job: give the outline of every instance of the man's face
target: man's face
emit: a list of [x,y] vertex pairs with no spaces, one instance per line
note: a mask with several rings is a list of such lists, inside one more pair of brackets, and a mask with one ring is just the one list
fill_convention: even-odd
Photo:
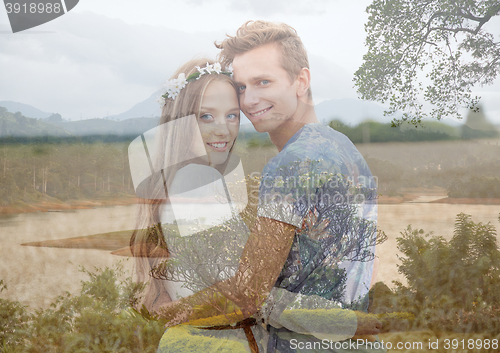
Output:
[[238,85],[240,97],[240,108],[252,123],[258,132],[278,132],[280,128],[284,124],[292,119],[297,109],[297,89],[298,81],[292,82],[289,75],[282,66],[281,61],[282,54],[276,44],[269,44],[236,56],[233,61],[233,68],[234,78]]

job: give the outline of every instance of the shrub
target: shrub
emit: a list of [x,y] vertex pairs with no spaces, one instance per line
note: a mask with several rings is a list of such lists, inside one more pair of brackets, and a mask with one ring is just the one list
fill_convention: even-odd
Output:
[[37,310],[31,315],[26,314],[25,308],[18,303],[0,300],[0,323],[4,332],[0,336],[1,341],[0,352],[28,352],[32,353],[45,352],[155,352],[164,330],[164,322],[144,317],[132,309],[131,305],[142,288],[133,283],[130,277],[123,281],[117,280],[124,275],[122,267],[119,263],[114,268],[96,269],[92,272],[81,269],[90,276],[90,281],[83,281],[81,292],[75,296],[68,293],[59,297],[45,310]]
[[391,313],[382,313],[377,315],[378,320],[382,323],[382,327],[381,332],[383,333],[387,332],[404,331],[409,331],[413,327],[413,323],[415,319],[415,315],[411,313],[405,312],[393,312]]
[[397,240],[399,250],[403,253],[398,271],[406,277],[408,286],[395,281],[398,310],[415,314],[414,327],[453,332],[499,332],[500,326],[498,315],[500,311],[500,251],[497,244],[495,228],[490,224],[474,223],[469,216],[462,213],[457,216],[453,238],[448,242],[442,237],[425,234],[423,230],[414,230],[409,227]]
[[[22,305],[18,302],[4,299],[0,299],[0,352],[6,352],[8,348],[22,345],[25,337],[28,324],[29,316],[26,311],[26,307]],[[7,288],[3,280],[0,280],[0,293]]]

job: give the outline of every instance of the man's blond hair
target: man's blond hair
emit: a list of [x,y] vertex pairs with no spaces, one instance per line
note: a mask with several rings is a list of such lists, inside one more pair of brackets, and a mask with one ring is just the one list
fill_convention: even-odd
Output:
[[[281,60],[282,66],[287,72],[292,82],[297,79],[301,69],[305,68],[309,69],[309,63],[307,53],[303,44],[295,29],[288,25],[283,23],[277,23],[265,21],[248,21],[239,28],[235,36],[229,36],[221,42],[214,45],[221,50],[217,59],[227,68],[231,65],[235,57],[262,46],[269,44],[276,44],[281,52]],[[313,99],[310,87],[308,93],[308,99]]]

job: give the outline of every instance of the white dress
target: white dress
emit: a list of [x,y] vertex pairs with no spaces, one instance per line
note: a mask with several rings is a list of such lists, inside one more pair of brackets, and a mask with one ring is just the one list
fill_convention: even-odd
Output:
[[[164,230],[166,242],[171,256],[169,261],[174,264],[168,271],[169,280],[164,282],[165,289],[173,300],[188,296],[215,283],[232,277],[238,268],[241,253],[248,239],[249,231],[239,214],[247,204],[247,191],[241,164],[238,160],[228,164],[227,172],[223,175],[215,169],[205,165],[191,164],[178,170],[168,190],[170,202],[160,208],[160,217]],[[178,325],[167,329],[160,342],[158,353],[187,351],[194,352],[251,352],[243,329],[208,330],[186,325]],[[262,352],[265,344],[266,331],[256,326],[252,330]],[[178,231],[166,230],[175,221]]]
[[[225,280],[232,276],[237,268],[242,250],[248,238],[248,230],[238,213],[242,211],[247,202],[243,171],[240,164],[229,173],[224,176],[214,168],[198,164],[191,164],[184,167],[177,172],[168,190],[170,203],[163,204],[160,210],[160,220],[163,225],[176,224],[178,231],[178,237],[165,233],[166,241],[173,260],[190,260],[190,264],[186,264],[177,266],[178,272],[185,272],[189,273],[191,281],[186,280],[181,273],[175,274],[176,281],[165,281],[165,287],[173,301],[193,294],[193,288],[202,289],[203,285],[208,286],[214,284],[209,282]],[[192,266],[194,262],[204,262],[210,269],[205,268],[204,274],[196,273]],[[236,234],[233,229],[229,232],[221,231],[220,226],[228,222],[241,231]],[[213,248],[213,245],[224,242],[224,248]],[[225,252],[227,256],[223,258],[221,252]],[[193,283],[197,278],[200,283]],[[185,249],[188,245],[194,248]],[[226,247],[230,243],[232,248]]]

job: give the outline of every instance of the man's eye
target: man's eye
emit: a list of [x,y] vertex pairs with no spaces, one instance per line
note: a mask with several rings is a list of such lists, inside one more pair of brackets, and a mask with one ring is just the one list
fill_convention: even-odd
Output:
[[266,85],[270,82],[267,80],[261,80],[260,83],[260,85]]
[[246,86],[243,85],[238,87],[238,90],[241,94],[246,88]]

